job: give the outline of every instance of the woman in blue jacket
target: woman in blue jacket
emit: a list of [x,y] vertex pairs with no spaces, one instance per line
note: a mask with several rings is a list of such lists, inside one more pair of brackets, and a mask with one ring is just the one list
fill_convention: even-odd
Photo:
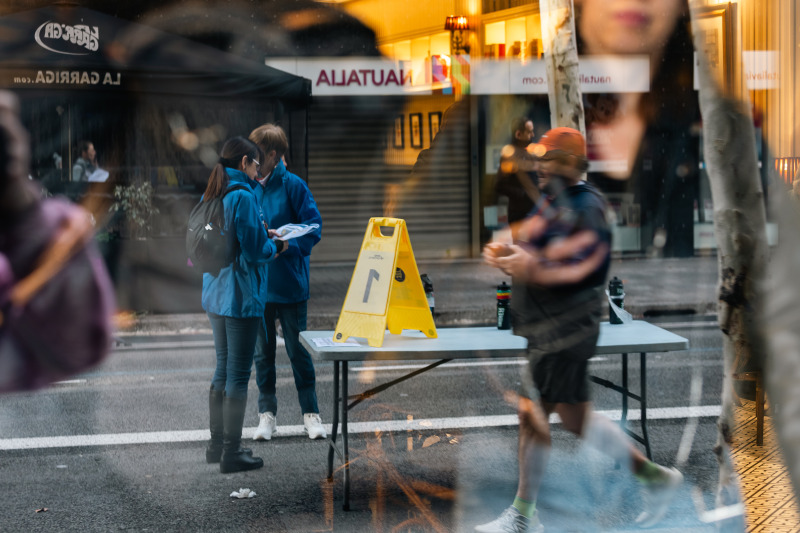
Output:
[[[233,261],[216,275],[203,273],[202,305],[209,318],[213,332],[217,361],[209,397],[210,426],[211,438],[206,451],[207,463],[220,462],[220,472],[225,473],[256,469],[263,466],[263,460],[253,456],[250,450],[241,447],[241,436],[247,398],[247,391],[256,340],[262,317],[267,290],[265,264],[283,250],[283,241],[273,241],[268,237],[253,189],[257,184],[254,180],[258,173],[260,150],[254,143],[241,137],[235,137],[225,142],[219,162],[212,171],[202,200],[209,201],[223,195],[225,231],[230,237],[229,244]],[[247,189],[227,191],[243,184],[248,185]]]

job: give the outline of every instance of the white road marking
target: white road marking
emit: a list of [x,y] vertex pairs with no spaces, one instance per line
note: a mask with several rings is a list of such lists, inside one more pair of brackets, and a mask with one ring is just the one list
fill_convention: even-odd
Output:
[[[192,442],[201,442],[209,439],[209,430],[195,430],[108,434],[0,439],[0,450],[32,450],[54,448]],[[375,433],[377,431],[388,432],[426,431],[452,429],[474,429],[495,427],[516,426],[519,422],[515,414],[490,416],[439,418],[385,421],[349,422],[349,434]],[[648,409],[648,420],[686,419],[692,417],[718,417],[721,412],[721,405],[710,406],[661,408]],[[288,437],[305,436],[303,425],[291,426],[278,426],[277,437]],[[597,411],[615,421],[621,418],[621,410]],[[243,439],[251,439],[256,427],[243,429]],[[628,412],[628,420],[640,420],[640,414],[637,409]],[[554,413],[550,418],[550,423],[559,423],[559,418]],[[326,429],[330,435],[331,425],[326,423]]]
[[[122,352],[127,351],[152,350],[177,349],[184,348],[214,348],[214,344],[213,340],[197,340],[195,341],[172,341],[141,343],[133,343],[126,345],[115,347],[114,351]],[[276,341],[276,346],[285,346],[284,338],[278,337]]]
[[665,329],[674,328],[719,328],[719,325],[717,321],[689,321],[685,322],[679,322],[665,323],[653,322],[653,324]]

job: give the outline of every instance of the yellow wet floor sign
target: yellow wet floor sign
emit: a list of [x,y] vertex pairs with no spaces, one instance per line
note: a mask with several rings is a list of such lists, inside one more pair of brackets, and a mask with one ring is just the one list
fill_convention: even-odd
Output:
[[352,337],[366,338],[370,347],[382,346],[385,330],[389,329],[392,334],[399,334],[405,329],[421,330],[429,338],[438,337],[412,250],[408,233],[404,220],[391,218],[370,218],[363,242],[334,334],[334,341],[343,342]]

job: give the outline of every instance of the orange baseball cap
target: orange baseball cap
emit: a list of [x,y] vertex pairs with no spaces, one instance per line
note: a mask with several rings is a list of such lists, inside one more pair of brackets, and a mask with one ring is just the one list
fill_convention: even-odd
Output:
[[586,156],[586,143],[582,134],[577,130],[567,127],[557,127],[546,132],[539,141],[536,151],[543,155],[550,151],[557,150],[562,151],[577,156]]

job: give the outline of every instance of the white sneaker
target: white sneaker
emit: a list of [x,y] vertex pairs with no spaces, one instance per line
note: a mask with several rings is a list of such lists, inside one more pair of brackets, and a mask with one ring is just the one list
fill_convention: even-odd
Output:
[[320,414],[316,413],[304,413],[304,429],[310,439],[326,438],[327,434],[321,422]]
[[271,412],[266,412],[264,413],[259,413],[260,422],[253,435],[253,440],[259,441],[260,440],[271,440],[272,436],[277,433],[276,422],[276,416]]
[[634,521],[641,527],[651,527],[659,522],[665,515],[680,486],[683,482],[683,474],[673,467],[669,469],[659,465],[659,467],[664,475],[662,480],[644,484],[642,486],[642,497],[644,510]]
[[515,507],[509,505],[498,518],[491,522],[474,527],[474,531],[481,533],[543,533],[544,528],[538,519],[538,513],[529,519],[520,513]]

